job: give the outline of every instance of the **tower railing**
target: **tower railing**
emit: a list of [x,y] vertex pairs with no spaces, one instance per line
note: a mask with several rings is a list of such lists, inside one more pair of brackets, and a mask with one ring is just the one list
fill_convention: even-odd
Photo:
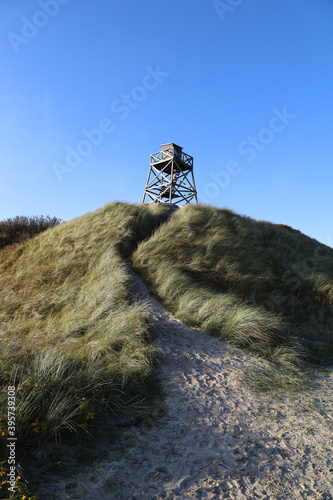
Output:
[[174,159],[182,161],[182,162],[191,167],[193,166],[193,157],[183,152],[179,153],[176,153],[174,149],[172,148],[164,151],[160,151],[151,155],[150,158],[150,163],[153,164],[162,161]]

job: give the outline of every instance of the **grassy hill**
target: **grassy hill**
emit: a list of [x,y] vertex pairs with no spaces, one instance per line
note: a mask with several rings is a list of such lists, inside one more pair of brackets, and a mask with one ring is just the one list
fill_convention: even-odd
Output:
[[131,295],[130,279],[124,260],[132,255],[133,268],[141,273],[153,291],[176,316],[189,324],[204,328],[213,334],[246,349],[286,370],[296,370],[303,360],[333,364],[333,250],[291,228],[243,217],[228,210],[191,204],[173,213],[166,207],[112,203],[97,211],[51,228],[27,242],[0,253],[0,371],[2,390],[0,394],[0,436],[1,452],[6,448],[7,386],[15,384],[17,390],[16,433],[28,449],[34,443],[69,432],[90,432],[100,425],[106,414],[148,395],[154,372],[155,352],[150,342],[150,328],[146,305]]
[[202,327],[216,335],[285,367],[294,367],[303,359],[333,364],[333,250],[291,228],[253,219],[238,215],[229,210],[197,205],[187,205],[180,210],[146,242],[141,243],[132,258],[134,268],[141,273],[150,284],[153,290],[180,319],[192,325]]
[[6,447],[7,385],[15,385],[17,389],[16,420],[16,434],[27,447],[36,440],[57,437],[65,431],[90,431],[105,413],[127,403],[130,399],[146,395],[145,385],[150,381],[154,363],[154,350],[149,342],[150,331],[145,304],[131,297],[128,273],[124,261],[131,253],[139,241],[149,236],[156,227],[168,217],[168,209],[161,206],[149,207],[114,203],[99,210],[49,229],[20,246],[14,245],[10,252],[0,253],[0,372],[2,389],[0,395],[0,428],[1,452]]

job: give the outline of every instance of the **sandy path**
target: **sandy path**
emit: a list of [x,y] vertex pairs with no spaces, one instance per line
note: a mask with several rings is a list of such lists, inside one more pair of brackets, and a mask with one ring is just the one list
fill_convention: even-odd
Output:
[[[156,331],[161,364],[160,375],[165,392],[166,414],[155,424],[126,429],[120,444],[110,446],[110,458],[87,468],[68,481],[60,480],[52,489],[58,499],[186,499],[190,498],[205,499],[333,499],[333,410],[333,373],[313,376],[314,387],[307,392],[271,400],[266,396],[254,394],[239,382],[239,377],[257,362],[252,357],[223,343],[203,332],[183,325],[150,296],[141,280],[133,274],[133,286],[136,294],[148,301]],[[51,491],[45,498],[51,498]]]

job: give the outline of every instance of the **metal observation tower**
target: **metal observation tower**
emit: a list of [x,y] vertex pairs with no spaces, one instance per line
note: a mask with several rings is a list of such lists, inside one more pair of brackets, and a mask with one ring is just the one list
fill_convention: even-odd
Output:
[[166,203],[181,206],[189,203],[194,200],[198,204],[197,195],[193,173],[193,157],[183,152],[182,148],[173,143],[170,143],[161,145],[161,151],[150,156],[150,166],[146,186],[144,190],[143,200],[151,204],[156,203]]

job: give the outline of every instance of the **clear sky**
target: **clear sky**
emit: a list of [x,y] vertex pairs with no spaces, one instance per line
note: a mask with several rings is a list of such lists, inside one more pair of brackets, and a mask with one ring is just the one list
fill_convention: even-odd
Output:
[[290,225],[333,247],[332,207],[333,163],[333,63],[333,0],[170,0],[166,1],[62,0],[0,0],[0,219],[21,215],[49,215],[68,220],[116,200],[134,203],[141,202],[148,171],[150,154],[159,151],[162,143],[175,142],[194,158],[194,172],[200,201],[233,210],[252,217]]

